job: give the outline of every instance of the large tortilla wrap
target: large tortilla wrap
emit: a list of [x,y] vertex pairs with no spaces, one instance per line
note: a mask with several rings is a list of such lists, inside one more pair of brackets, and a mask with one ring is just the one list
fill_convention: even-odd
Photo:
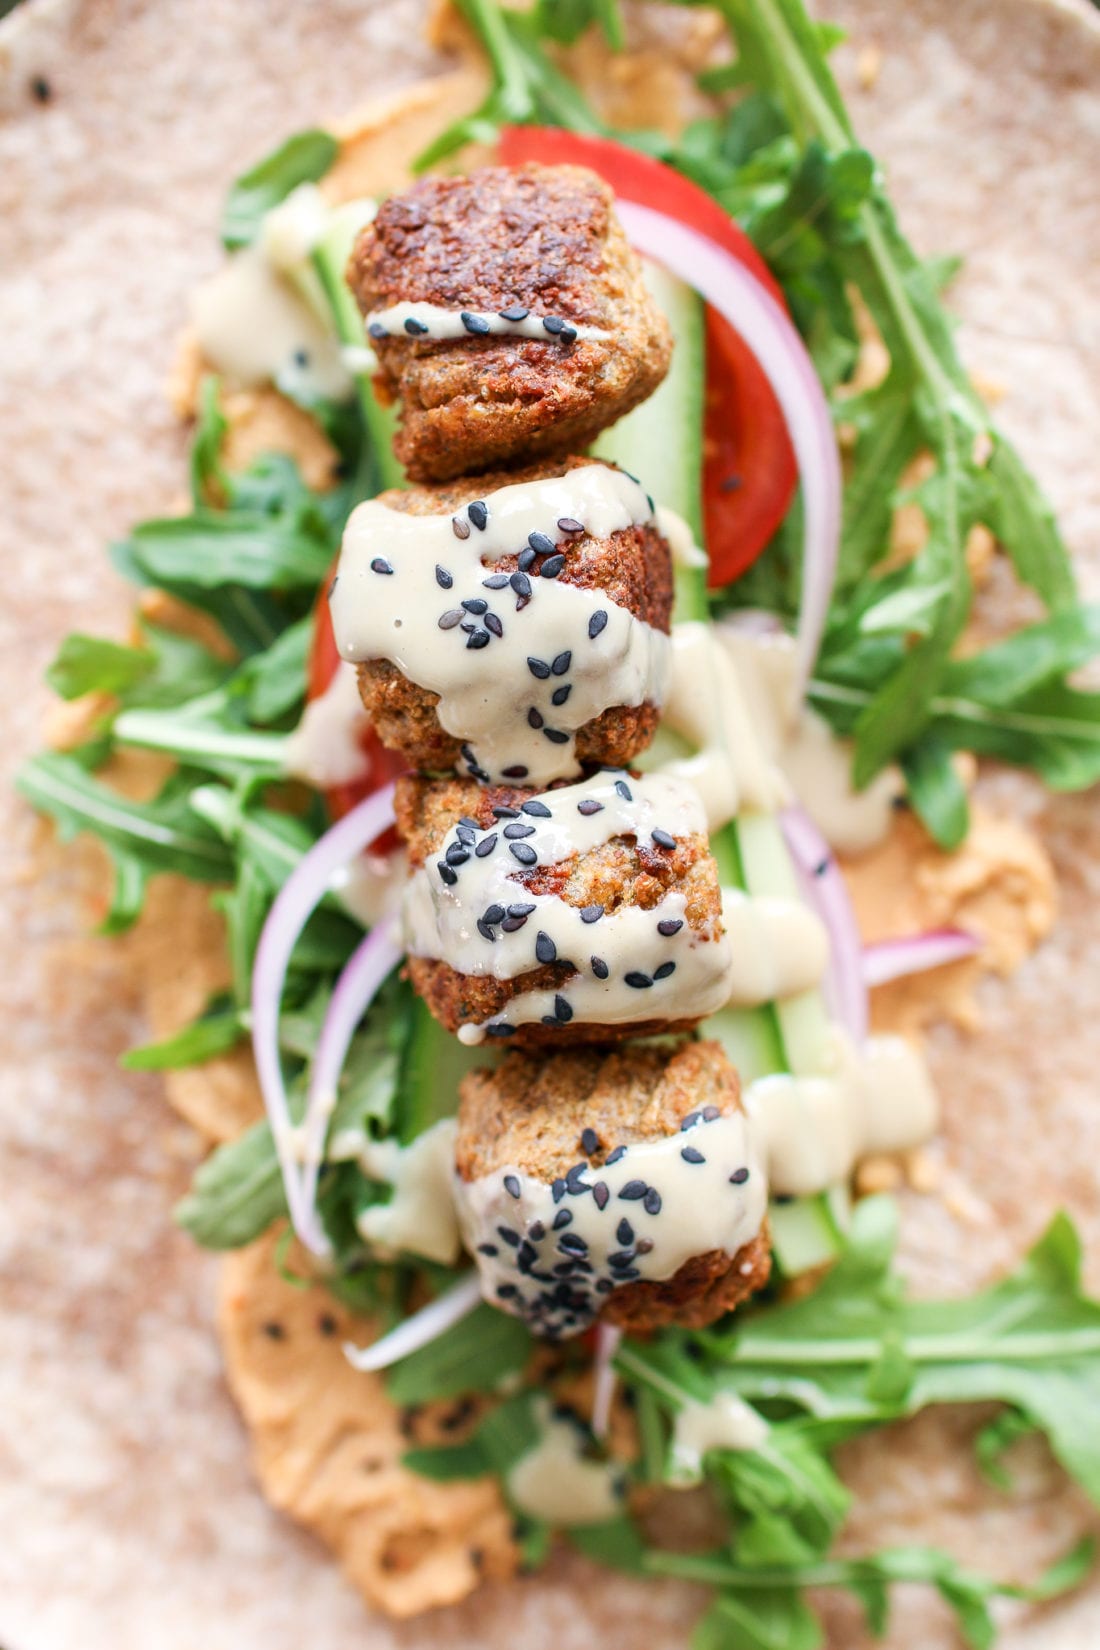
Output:
[[[559,1556],[539,1579],[485,1590],[443,1618],[398,1626],[370,1617],[319,1547],[267,1509],[252,1481],[246,1441],[226,1395],[212,1324],[213,1267],[170,1227],[169,1209],[189,1177],[198,1141],[163,1108],[158,1082],[118,1074],[117,1051],[146,1035],[141,982],[157,979],[156,1020],[184,1017],[187,980],[166,982],[164,931],[181,916],[169,889],[157,893],[161,965],[145,938],[121,946],[87,939],[104,883],[95,850],[59,850],[4,789],[9,896],[2,1223],[5,1356],[0,1366],[0,1639],[11,1646],[282,1645],[419,1645],[440,1631],[461,1644],[681,1645],[700,1601],[688,1588],[631,1585]],[[41,669],[65,629],[125,629],[127,595],[102,558],[101,543],[181,491],[183,439],[161,397],[187,290],[217,261],[211,230],[226,178],[280,135],[442,65],[420,44],[418,5],[238,8],[225,1],[88,3],[55,13],[45,44],[20,48],[7,92],[16,116],[0,133],[0,199],[11,256],[3,276],[8,490],[4,669],[11,763],[39,741]],[[954,292],[969,364],[1007,390],[999,415],[1051,491],[1092,592],[1100,579],[1100,500],[1094,464],[1100,317],[1088,283],[1100,250],[1094,169],[1100,34],[1087,8],[1019,0],[849,4],[830,8],[854,33],[839,59],[858,127],[889,166],[902,217],[922,248],[966,252],[969,270]],[[964,1289],[1007,1263],[1061,1203],[1081,1221],[1099,1283],[1092,1078],[1099,1054],[1088,971],[1096,880],[1091,799],[1052,800],[1016,777],[983,781],[985,799],[1039,830],[1063,883],[1063,916],[1055,935],[1014,979],[982,987],[982,1039],[942,1027],[932,1037],[947,1113],[940,1158],[947,1197],[906,1196],[906,1263],[918,1287]],[[1017,1500],[994,1499],[967,1462],[974,1416],[936,1414],[850,1449],[846,1466],[860,1497],[847,1545],[937,1539],[989,1570],[1034,1569],[1094,1518],[1039,1449],[1022,1452]],[[1093,1591],[1008,1634],[1008,1645],[1085,1646],[1100,1632],[1100,1597]],[[903,1595],[890,1643],[929,1647],[953,1642],[936,1604]],[[207,1130],[226,1113],[222,1098],[192,1080],[190,1114]],[[31,62],[53,81],[55,105],[36,106],[17,92]],[[830,1643],[860,1643],[848,1608],[829,1605]],[[1001,600],[998,621],[1025,611],[1019,597]]]

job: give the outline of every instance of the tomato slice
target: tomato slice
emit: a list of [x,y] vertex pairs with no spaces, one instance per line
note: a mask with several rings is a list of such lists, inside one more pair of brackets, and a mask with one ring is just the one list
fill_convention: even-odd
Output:
[[[400,755],[387,749],[380,741],[373,728],[367,724],[360,736],[360,744],[371,765],[361,779],[325,789],[327,810],[334,821],[343,817],[357,804],[407,770],[407,765]],[[336,565],[324,581],[314,612],[314,627],[307,667],[307,698],[312,701],[322,696],[328,687],[341,661],[335,640],[328,597],[328,591]],[[375,853],[386,853],[399,844],[394,829],[385,832],[372,847]]]
[[[758,558],[788,511],[797,479],[797,466],[783,415],[768,380],[746,344],[724,319],[708,308],[703,485],[704,525],[709,558],[708,583],[714,589],[736,579]],[[786,309],[782,291],[749,238],[715,200],[693,182],[662,163],[609,139],[571,133],[557,128],[508,127],[500,134],[499,157],[504,163],[583,164],[599,174],[623,198],[658,210],[703,234],[737,258]]]

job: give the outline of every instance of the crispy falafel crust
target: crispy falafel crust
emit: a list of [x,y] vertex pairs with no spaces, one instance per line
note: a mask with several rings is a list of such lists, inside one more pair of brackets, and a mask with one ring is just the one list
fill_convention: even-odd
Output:
[[647,292],[640,262],[629,246],[612,208],[613,193],[596,175],[581,167],[527,165],[515,168],[489,167],[455,178],[429,178],[384,203],[353,249],[347,277],[364,314],[406,301],[426,301],[452,310],[499,311],[513,305],[608,332],[607,339],[578,339],[574,344],[493,336],[454,341],[397,337],[377,341],[377,390],[386,403],[400,398],[403,411],[394,450],[414,480],[440,480],[517,459],[580,450],[653,391],[666,373],[672,351],[669,327]]
[[[496,1068],[472,1071],[462,1082],[456,1154],[456,1170],[467,1183],[509,1165],[551,1183],[584,1157],[597,1170],[615,1147],[674,1135],[687,1114],[712,1104],[726,1115],[741,1111],[739,1077],[718,1042],[683,1042],[670,1056],[668,1048],[570,1049],[549,1058],[510,1052]],[[763,1286],[771,1270],[767,1224],[733,1256],[715,1249],[690,1258],[669,1279],[636,1281],[619,1287],[610,1295],[600,1319],[636,1333],[669,1324],[698,1328],[713,1322]],[[586,1128],[598,1136],[598,1149],[587,1153],[580,1138]]]
[[[705,940],[721,920],[721,889],[705,834],[679,837],[675,850],[660,850],[621,836],[592,851],[554,865],[515,870],[516,893],[554,894],[577,908],[600,903],[608,914],[628,904],[651,910],[672,887],[685,895],[687,923]],[[398,832],[407,844],[410,871],[423,866],[457,820],[466,815],[488,829],[494,806],[518,807],[537,792],[513,786],[483,786],[466,779],[431,780],[408,774],[397,782],[395,805]],[[561,988],[576,972],[565,961],[543,965],[512,979],[465,975],[438,959],[409,957],[406,974],[434,1017],[452,1033],[465,1023],[482,1023],[499,1014],[513,998],[527,991]],[[571,1023],[553,1029],[537,1023],[520,1025],[509,1039],[509,1048],[564,1047],[691,1030],[699,1021],[655,1019],[620,1025]]]
[[[558,582],[603,591],[609,599],[661,633],[669,633],[673,595],[672,563],[668,544],[651,521],[599,539],[588,534],[561,537],[554,549],[566,559]],[[458,764],[462,741],[442,728],[437,713],[439,695],[407,679],[396,666],[384,659],[360,664],[358,678],[362,702],[383,744],[405,756],[412,767],[442,773]],[[507,486],[563,474],[597,461],[583,458],[532,465],[516,471],[499,471],[442,485],[385,492],[377,500],[387,507],[414,515],[453,514],[467,504]],[[660,717],[660,708],[649,700],[637,706],[611,706],[576,731],[577,762],[625,765],[646,748],[654,736]],[[493,570],[509,574],[517,569],[517,557],[509,556],[493,561]],[[535,575],[546,557],[538,555],[530,571]]]

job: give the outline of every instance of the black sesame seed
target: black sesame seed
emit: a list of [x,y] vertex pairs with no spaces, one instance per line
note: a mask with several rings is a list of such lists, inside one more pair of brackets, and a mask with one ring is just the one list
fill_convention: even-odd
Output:
[[563,325],[558,335],[560,340],[563,344],[569,345],[576,341],[578,334],[577,329],[568,325]]
[[568,672],[571,662],[571,650],[566,650],[555,657],[551,664],[551,671],[554,676],[562,676]]
[[535,955],[540,964],[548,964],[557,960],[557,948],[552,938],[544,931],[539,931],[536,937],[535,948]]
[[548,679],[550,675],[550,666],[543,660],[532,657],[528,657],[527,661],[529,670],[533,676],[540,680]]
[[449,845],[445,853],[445,858],[448,864],[455,866],[461,865],[467,862],[469,858],[468,849],[460,842],[454,842]]
[[[594,976],[602,980],[607,979],[609,975],[609,967],[606,961],[594,955],[589,959]],[[608,1159],[609,1162],[613,1160]]]
[[482,630],[475,630],[468,638],[466,645],[467,649],[481,649],[487,646],[491,640],[488,630],[480,629]]
[[453,585],[453,575],[445,568],[441,564],[436,564],[435,573],[436,580],[440,587],[444,589],[451,589]]
[[443,860],[437,861],[437,870],[443,883],[448,886],[454,886],[457,882],[457,873]]
[[510,1299],[516,1297],[518,1293],[518,1289],[514,1284],[508,1283],[504,1283],[497,1286],[496,1294],[499,1299]]
[[543,818],[552,818],[551,809],[537,799],[533,799],[521,804],[521,811],[529,816]]
[[618,795],[624,800],[629,802],[633,800],[632,794],[628,785],[622,780],[617,780],[614,787]]
[[593,1187],[593,1195],[595,1203],[601,1211],[605,1208],[610,1198],[610,1191],[605,1182],[599,1181]]
[[594,798],[584,798],[577,804],[578,812],[582,815],[587,817],[594,815],[603,810],[604,805]]
[[513,1229],[503,1225],[498,1225],[496,1229],[499,1237],[509,1246],[513,1248],[518,1248],[520,1241],[520,1235]]
[[630,1246],[634,1240],[634,1230],[629,1221],[624,1216],[618,1224],[616,1231],[616,1239],[624,1248]]
[[702,1117],[705,1122],[717,1120],[721,1115],[720,1108],[714,1105],[709,1105],[702,1109]]
[[476,926],[483,938],[492,943],[495,942],[497,937],[493,930],[484,919],[478,919]]
[[459,516],[452,517],[452,528],[455,535],[459,540],[467,540],[470,536],[470,526],[468,522]]
[[467,508],[467,513],[471,522],[480,530],[485,530],[488,520],[488,509],[484,501],[479,500],[471,503]]
[[519,1179],[514,1175],[509,1174],[504,1176],[503,1183],[505,1190],[514,1198],[518,1199],[521,1194],[521,1189]]
[[554,1010],[556,1018],[562,1023],[568,1023],[573,1017],[573,1009],[564,997],[559,994],[554,998]]
[[556,524],[560,532],[570,535],[584,534],[585,526],[575,518],[563,517],[558,519]]
[[643,1206],[648,1214],[655,1216],[661,1212],[662,1202],[659,1192],[652,1186],[647,1192],[643,1201]]
[[536,907],[533,903],[513,903],[508,906],[507,911],[509,918],[518,919],[525,919],[535,911]]
[[498,312],[500,318],[510,322],[520,323],[527,318],[529,314],[528,308],[520,304],[516,304]]
[[460,311],[460,317],[461,323],[467,332],[476,336],[484,336],[490,333],[490,324],[488,320],[465,311]]
[[463,600],[460,604],[465,611],[477,617],[484,615],[488,609],[488,602],[482,598],[470,598]]
[[617,1282],[621,1283],[630,1281],[640,1278],[642,1274],[639,1268],[631,1266],[621,1270],[618,1274]]
[[554,316],[548,316],[543,318],[542,324],[545,331],[552,336],[560,336],[567,324],[562,318]]
[[[507,840],[522,840],[534,834],[536,828],[521,821],[516,821],[504,826],[503,835]],[[527,914],[526,910],[519,914]],[[534,907],[528,907],[528,911]]]
[[606,627],[608,622],[608,613],[604,610],[598,610],[590,617],[588,628],[589,638],[594,640]]
[[666,849],[675,849],[676,845],[676,839],[670,833],[659,827],[651,830],[651,839],[660,847]]
[[482,920],[488,924],[493,925],[499,924],[503,920],[505,913],[504,907],[497,903],[494,903],[487,907],[483,914]]
[[491,590],[498,590],[507,587],[509,583],[509,575],[502,573],[490,575],[490,576],[482,580],[482,586]]
[[506,778],[518,780],[526,778],[528,774],[528,769],[526,765],[520,764],[514,764],[502,770],[502,776]]
[[551,556],[543,562],[539,570],[540,577],[549,579],[556,578],[561,572],[565,565],[565,557],[559,553]]
[[553,1223],[553,1229],[557,1231],[562,1229],[572,1223],[573,1217],[572,1211],[564,1207],[555,1215]]
[[529,1241],[524,1240],[518,1248],[516,1257],[517,1265],[522,1272],[529,1272],[538,1258],[538,1251]]
[[495,614],[491,613],[487,613],[484,619],[484,623],[486,627],[491,633],[499,638],[503,637],[503,627],[501,619]]
[[405,320],[404,325],[404,330],[411,336],[422,336],[428,334],[429,328],[425,323],[411,317]]
[[503,1022],[496,1022],[487,1026],[486,1030],[488,1035],[500,1038],[509,1037],[515,1034],[517,1028],[509,1023]]
[[595,1289],[604,1294],[612,1292],[614,1285],[609,1279],[598,1279],[595,1284]]
[[484,858],[491,854],[496,845],[498,838],[496,833],[491,833],[476,844],[475,849],[475,853],[476,857]]
[[625,1267],[631,1265],[635,1257],[633,1250],[615,1251],[608,1256],[608,1264],[613,1270],[620,1271]]
[[532,588],[530,580],[525,572],[515,571],[504,582],[509,583],[517,595],[521,597],[530,597]]
[[620,1199],[630,1201],[640,1201],[646,1196],[649,1189],[646,1182],[640,1179],[632,1179],[625,1184],[619,1194]]
[[537,863],[537,853],[529,844],[521,842],[511,842],[509,846],[510,851],[515,859],[522,865],[531,866]]
[[592,904],[581,909],[580,914],[582,922],[589,925],[594,923],[600,919],[604,913],[604,906],[601,904]]
[[567,1190],[566,1181],[563,1177],[557,1177],[552,1184],[552,1198],[555,1203],[559,1203],[565,1195]]
[[493,807],[491,811],[494,817],[498,819],[513,819],[518,817],[518,810],[504,805],[498,805]]
[[380,557],[376,557],[370,562],[371,570],[380,575],[391,575],[394,571],[392,565],[386,560]]
[[368,333],[371,338],[378,340],[383,339],[389,336],[388,329],[381,323],[376,321],[369,324],[368,329]]
[[464,827],[469,831],[477,832],[481,830],[479,820],[469,815],[462,815],[458,821],[458,825]]
[[534,707],[530,707],[527,714],[527,719],[528,725],[535,730],[543,728],[544,719],[539,711]]
[[559,707],[567,701],[572,691],[572,684],[565,684],[554,691],[551,697],[551,702],[555,707]]
[[444,630],[448,630],[452,629],[461,622],[463,616],[461,609],[452,609],[443,613],[440,617],[438,623],[440,629]]
[[680,931],[683,926],[683,921],[680,919],[665,919],[658,923],[657,928],[657,932],[664,937],[671,937]]
[[586,1127],[581,1131],[580,1140],[582,1150],[591,1155],[599,1149],[599,1137],[595,1130],[590,1127]]
[[462,631],[468,635],[473,635],[478,629],[477,623],[471,621],[467,621],[461,625]]
[[746,1167],[742,1167],[734,1171],[729,1178],[730,1184],[740,1185],[745,1183],[749,1178],[749,1169]]
[[635,1246],[637,1255],[645,1255],[652,1251],[654,1244],[653,1239],[643,1238],[638,1241]]
[[681,1149],[681,1158],[685,1161],[692,1164],[701,1164],[706,1162],[705,1155],[696,1148],[692,1146],[687,1146]]
[[538,554],[549,555],[553,553],[555,549],[554,541],[545,533],[538,531],[532,531],[528,536],[528,544],[531,549]]
[[623,1146],[618,1146],[609,1154],[606,1160],[606,1165],[612,1165],[620,1160],[625,1155],[627,1147]]
[[543,728],[543,735],[549,741],[558,745],[562,745],[568,743],[570,735],[566,732],[562,730],[551,728]]
[[482,1243],[477,1246],[477,1252],[493,1258],[498,1255],[499,1251],[498,1246],[490,1243]]
[[699,1122],[701,1117],[701,1113],[697,1110],[687,1114],[681,1119],[680,1126],[680,1131],[685,1132]]
[[526,571],[529,569],[536,558],[535,552],[527,546],[520,551],[517,557],[517,563],[520,571]]
[[545,1227],[542,1221],[536,1219],[528,1229],[528,1239],[533,1242],[538,1242],[542,1240],[545,1235]]
[[455,829],[457,839],[466,846],[472,846],[475,841],[478,827],[464,820],[460,820]]
[[567,1232],[559,1239],[559,1250],[575,1255],[587,1253],[588,1247],[587,1241],[579,1233]]
[[590,1168],[586,1161],[580,1161],[568,1170],[565,1178],[567,1189],[571,1195],[575,1196],[590,1189],[590,1183],[583,1178]]
[[658,981],[666,979],[675,971],[676,965],[674,961],[667,961],[658,967],[654,972],[654,980]]
[[653,981],[651,977],[640,971],[631,970],[624,977],[625,983],[633,989],[645,989],[651,987]]

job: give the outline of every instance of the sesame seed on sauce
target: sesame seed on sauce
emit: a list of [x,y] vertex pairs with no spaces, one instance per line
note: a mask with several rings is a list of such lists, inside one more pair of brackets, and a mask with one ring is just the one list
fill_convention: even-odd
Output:
[[643,1238],[638,1241],[635,1246],[636,1254],[642,1256],[651,1252],[654,1246],[653,1239]]
[[491,613],[487,613],[484,619],[484,623],[486,627],[491,633],[499,638],[503,638],[503,625],[501,619],[495,614]]
[[554,1230],[560,1230],[572,1223],[573,1219],[573,1214],[569,1209],[563,1208],[554,1216],[553,1227]]
[[486,1030],[488,1035],[496,1037],[508,1037],[515,1034],[516,1028],[510,1024],[503,1022],[496,1022],[487,1026]]
[[552,728],[544,727],[542,731],[545,738],[549,741],[555,744],[562,745],[568,743],[570,737],[568,733],[562,730]]
[[626,1150],[625,1146],[620,1145],[613,1150],[608,1156],[605,1163],[610,1166],[619,1161],[625,1154]]
[[543,818],[552,818],[552,812],[543,802],[533,799],[521,804],[521,811],[529,816]]
[[608,622],[608,613],[604,610],[598,610],[590,617],[588,628],[589,639],[596,639],[605,628]]
[[470,520],[479,530],[485,530],[488,522],[488,508],[484,501],[479,500],[471,503],[467,508],[467,513]]
[[666,961],[655,970],[653,977],[655,981],[660,981],[669,977],[675,972],[676,966],[675,962],[671,961]]
[[596,1131],[590,1127],[585,1127],[582,1131],[580,1137],[581,1149],[590,1156],[599,1149],[599,1137]]
[[[604,960],[597,956],[593,955],[590,959],[591,969],[596,978],[603,980],[607,979],[609,975],[609,966]],[[607,1160],[611,1162],[612,1158]]]
[[657,924],[657,932],[663,937],[672,937],[682,929],[684,922],[680,919],[665,919]]
[[662,1201],[659,1193],[656,1188],[650,1187],[643,1200],[643,1207],[649,1215],[656,1216],[661,1211]]
[[468,847],[474,844],[478,827],[461,820],[456,827],[456,837],[463,845]]
[[371,570],[380,575],[391,575],[394,571],[392,566],[388,561],[381,557],[374,557],[370,564]]
[[551,1189],[553,1201],[559,1204],[566,1194],[567,1189],[566,1180],[562,1177],[558,1177],[553,1181]]
[[593,1197],[597,1207],[602,1211],[607,1205],[610,1199],[610,1191],[605,1182],[599,1181],[593,1187]]
[[542,1221],[536,1220],[531,1225],[528,1232],[529,1239],[534,1242],[539,1242],[545,1237],[545,1228]]
[[734,1171],[729,1178],[730,1183],[736,1185],[741,1185],[747,1182],[749,1178],[749,1169],[746,1167],[741,1167]]
[[424,323],[414,318],[410,317],[404,321],[404,328],[407,334],[411,336],[423,336],[427,334],[429,330],[428,326]]
[[594,798],[586,798],[577,803],[577,808],[579,813],[583,816],[591,816],[603,810],[604,805]]
[[533,914],[536,908],[535,903],[514,903],[508,906],[508,916],[511,918],[522,918],[526,919],[529,915]]
[[560,708],[568,699],[572,691],[572,684],[565,684],[555,690],[551,697],[551,702],[553,706]]
[[481,649],[488,645],[491,639],[488,630],[475,630],[468,638],[466,645],[467,649]]
[[477,920],[476,926],[478,931],[484,939],[492,943],[496,942],[497,937],[491,926],[482,918]]
[[456,538],[462,541],[468,540],[470,536],[470,527],[469,522],[457,515],[452,518],[452,528]]
[[530,597],[532,589],[530,580],[526,573],[521,571],[515,571],[504,581],[510,584],[516,595],[525,598]]
[[539,570],[540,577],[549,579],[556,578],[565,567],[565,557],[559,553],[549,557],[542,564]]
[[497,903],[494,903],[487,907],[483,915],[482,920],[491,925],[499,924],[503,919],[505,914],[504,907]]
[[619,1199],[629,1201],[641,1201],[646,1195],[649,1188],[644,1180],[632,1179],[623,1186],[619,1193]]
[[503,835],[507,840],[522,840],[534,834],[536,828],[521,821],[516,821],[504,826]]
[[585,1239],[579,1233],[571,1232],[565,1232],[559,1240],[559,1249],[567,1253],[580,1254],[585,1254],[589,1248]]
[[571,1195],[575,1196],[590,1189],[589,1183],[583,1178],[590,1168],[586,1161],[580,1161],[568,1170],[565,1177],[567,1189]]
[[504,805],[498,805],[493,807],[491,811],[493,816],[497,819],[513,819],[518,817],[518,810]]
[[653,982],[651,977],[640,971],[632,970],[624,974],[624,982],[633,989],[646,989],[652,986]]
[[527,571],[536,559],[536,552],[529,547],[521,550],[517,557],[517,563],[520,571]]
[[481,858],[486,858],[491,854],[497,843],[498,838],[496,833],[491,833],[480,840],[474,848],[475,856]]
[[503,1177],[503,1184],[506,1190],[513,1198],[518,1199],[521,1194],[521,1188],[519,1180],[514,1174],[508,1174]]
[[692,1164],[702,1164],[706,1162],[705,1155],[696,1148],[692,1146],[687,1146],[681,1149],[680,1155],[683,1160]]
[[471,614],[479,617],[487,612],[488,604],[483,598],[470,598],[465,600],[460,603],[464,610]]
[[506,778],[519,780],[527,777],[528,771],[527,765],[519,764],[515,764],[502,770],[502,775]]
[[482,1243],[477,1245],[477,1252],[485,1255],[491,1258],[496,1256],[500,1253],[497,1245],[490,1243]]
[[544,931],[540,930],[536,936],[535,947],[535,954],[539,963],[548,964],[557,960],[557,948],[552,938]]
[[566,650],[557,655],[551,663],[551,673],[556,676],[562,676],[569,670],[572,659],[571,650]]
[[457,874],[450,865],[448,865],[444,859],[437,862],[437,870],[442,881],[448,886],[455,886],[457,883]]
[[566,344],[571,344],[576,341],[578,334],[576,329],[568,325],[564,325],[559,334],[560,341]]
[[679,1127],[681,1132],[685,1132],[696,1125],[701,1121],[701,1114],[697,1109],[685,1115],[681,1120]]
[[524,927],[528,919],[525,917],[516,917],[510,916],[505,918],[501,925],[503,931],[509,933],[518,931]]
[[469,858],[469,850],[458,841],[448,846],[445,855],[446,862],[452,866],[465,864]]
[[542,324],[545,331],[552,336],[557,336],[561,334],[566,327],[566,323],[562,318],[552,315],[543,318]]
[[517,323],[521,322],[529,316],[529,309],[521,304],[516,304],[498,312],[500,318],[506,321]]
[[530,707],[527,714],[527,721],[529,726],[533,729],[538,729],[542,728],[544,720],[541,714],[536,707]]
[[656,845],[664,849],[673,850],[677,845],[675,837],[662,828],[658,827],[651,830],[651,838]]
[[598,921],[604,915],[604,907],[602,904],[594,903],[581,909],[580,912],[581,921],[586,924],[592,924]]
[[583,534],[586,530],[582,523],[571,517],[558,518],[556,525],[559,531],[570,536]]
[[476,336],[484,336],[490,333],[490,323],[483,318],[465,311],[460,311],[460,321],[467,332]]
[[368,328],[368,333],[371,338],[376,340],[380,340],[389,337],[388,329],[382,324],[378,322],[372,322]]
[[720,1107],[713,1105],[709,1105],[702,1109],[702,1117],[705,1122],[717,1120],[721,1115]]
[[554,998],[554,1012],[557,1020],[563,1023],[568,1023],[573,1017],[573,1009],[564,997],[559,994]]
[[627,1248],[633,1244],[634,1236],[634,1231],[629,1221],[624,1217],[619,1221],[616,1231],[616,1239],[623,1248]]
[[614,788],[617,794],[624,800],[629,802],[633,800],[632,794],[626,782],[622,780],[616,780]]
[[550,675],[550,665],[540,659],[532,657],[528,657],[527,664],[531,673],[536,679],[543,680],[548,679]]
[[482,580],[482,586],[491,590],[499,590],[507,587],[509,583],[509,575],[501,573],[492,575]]
[[551,555],[555,549],[554,541],[546,534],[540,531],[532,531],[528,536],[528,546],[535,552],[539,554]]
[[509,842],[509,849],[515,859],[524,866],[534,866],[537,862],[537,853],[530,845],[524,842]]

